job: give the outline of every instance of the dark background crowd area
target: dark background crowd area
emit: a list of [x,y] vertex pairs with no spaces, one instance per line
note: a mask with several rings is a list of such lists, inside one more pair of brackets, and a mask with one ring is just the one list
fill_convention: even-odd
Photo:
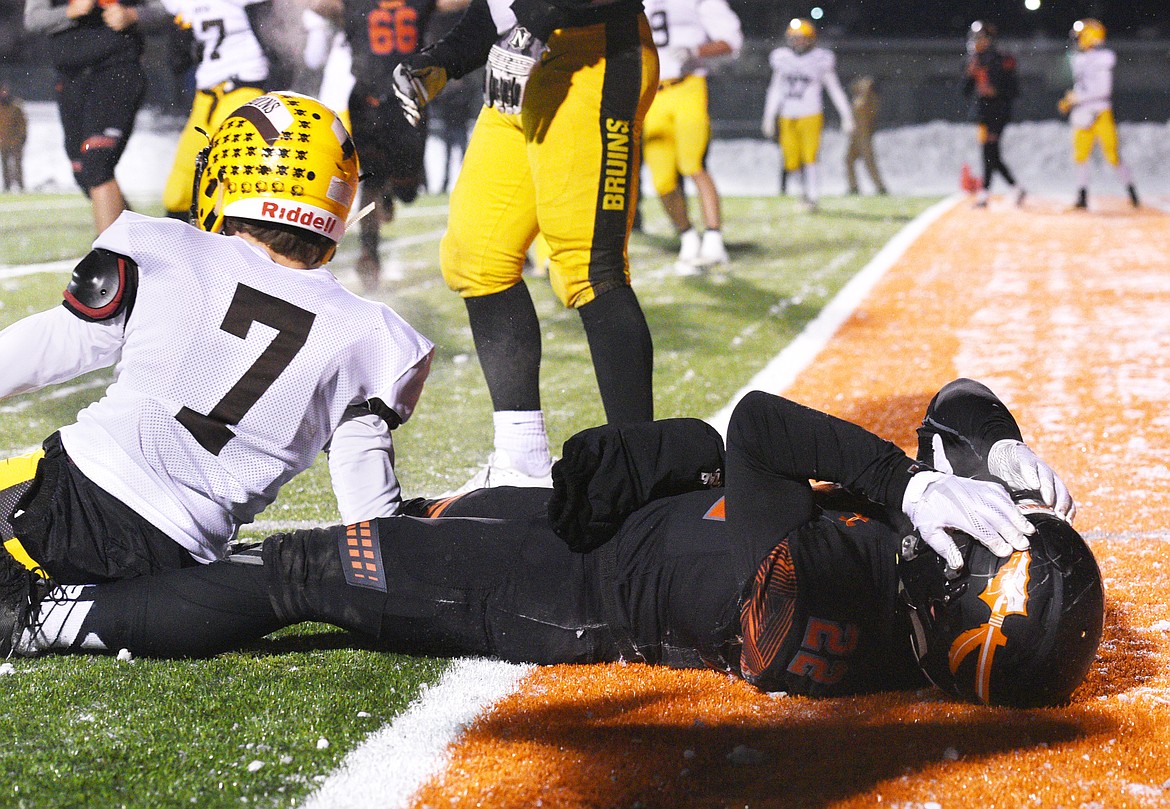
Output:
[[[1043,120],[1056,118],[1056,102],[1071,83],[1066,57],[1070,22],[1089,15],[1103,20],[1109,31],[1108,45],[1118,52],[1114,100],[1117,120],[1164,122],[1170,118],[1170,6],[1167,0],[1041,0],[1039,9],[1029,12],[1022,0],[833,0],[794,2],[790,0],[728,0],[742,21],[748,39],[739,60],[718,66],[711,79],[711,113],[716,137],[757,137],[769,71],[768,52],[782,42],[785,26],[792,17],[813,15],[814,5],[824,13],[817,22],[822,42],[837,52],[840,76],[845,84],[858,75],[873,75],[882,98],[879,126],[901,126],[936,121],[962,121],[969,116],[968,101],[962,96],[962,68],[966,32],[973,19],[993,20],[1001,29],[1003,46],[1018,55],[1022,88],[1015,115],[1017,120]],[[23,0],[0,0],[0,81],[7,81],[21,99],[43,102],[52,98],[53,72],[39,39],[22,31]],[[179,126],[190,107],[190,77],[173,76],[167,68],[162,34],[152,34],[145,62],[151,79],[146,105],[164,117],[173,116]],[[290,56],[298,58],[303,41],[298,0],[276,0]],[[319,77],[303,69],[291,88],[312,93]],[[829,126],[835,126],[834,113],[828,111]]]

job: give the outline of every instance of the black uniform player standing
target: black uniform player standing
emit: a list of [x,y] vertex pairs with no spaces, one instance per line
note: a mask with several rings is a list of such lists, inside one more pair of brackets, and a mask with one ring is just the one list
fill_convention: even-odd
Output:
[[1000,150],[1000,141],[1003,131],[1011,119],[1013,102],[1019,91],[1016,60],[1014,56],[1000,51],[995,42],[997,31],[994,25],[977,20],[971,26],[968,38],[968,58],[965,71],[964,95],[974,96],[978,140],[982,147],[983,170],[982,188],[978,194],[977,205],[982,208],[987,204],[990,184],[997,171],[1014,190],[1015,204],[1022,205],[1027,191],[1017,184],[1015,177],[1003,161]]
[[[301,620],[328,621],[378,638],[390,650],[419,654],[489,656],[536,663],[635,661],[685,667],[709,666],[738,673],[763,689],[815,695],[835,695],[906,687],[924,682],[915,655],[929,659],[924,640],[912,650],[910,614],[900,594],[898,559],[920,558],[910,584],[951,587],[952,604],[981,604],[977,576],[990,567],[1024,571],[1023,604],[1032,603],[1032,623],[1014,621],[1020,602],[1009,600],[994,631],[984,615],[976,630],[1010,633],[984,657],[994,693],[956,686],[953,691],[985,701],[1020,704],[1064,699],[1085,674],[1100,632],[1100,579],[1087,549],[1052,576],[1052,525],[1062,526],[1066,555],[1084,546],[1066,522],[1075,512],[1070,496],[1055,474],[1027,448],[1010,413],[985,386],[961,379],[937,394],[920,431],[920,455],[967,475],[992,471],[1012,489],[1028,489],[1051,506],[1045,531],[1034,529],[999,484],[936,472],[861,427],[768,394],[750,393],[732,415],[725,460],[719,438],[706,424],[690,419],[588,430],[566,443],[555,490],[503,487],[437,501],[414,501],[400,517],[271,537],[263,543],[263,566],[227,563],[89,588],[42,602],[34,631],[13,638],[20,652],[93,649],[96,638],[108,649],[167,656],[209,655]],[[1071,630],[1077,641],[1057,644],[1057,671],[1034,669],[1023,696],[1009,692],[1023,663],[1054,649],[1034,632],[1041,621],[1041,632]],[[1043,587],[1058,587],[1077,574],[1088,584],[1065,588],[1063,607],[1045,610]],[[826,498],[815,494],[810,478],[836,480],[845,486]],[[967,569],[947,529],[969,530],[987,547],[962,538]],[[913,538],[915,528],[937,556]],[[72,616],[70,629],[56,616]]]
[[406,203],[414,201],[424,178],[425,122],[417,130],[406,122],[392,98],[391,79],[393,69],[402,59],[422,46],[424,33],[435,8],[458,7],[463,0],[318,0],[313,7],[316,12],[342,23],[352,54],[352,71],[355,81],[349,100],[349,110],[353,136],[362,164],[362,203],[376,202],[378,208],[360,222],[361,251],[357,264],[357,271],[364,289],[369,292],[376,291],[380,277],[379,232],[382,223],[394,219],[394,197]]
[[170,16],[159,0],[127,0],[123,3],[86,0],[26,0],[24,26],[31,32],[49,34],[49,54],[59,77],[56,86],[66,151],[77,183],[92,200],[95,228],[100,234],[127,206],[113,172],[130,136],[147,85],[140,61],[144,45],[140,27],[163,24]]

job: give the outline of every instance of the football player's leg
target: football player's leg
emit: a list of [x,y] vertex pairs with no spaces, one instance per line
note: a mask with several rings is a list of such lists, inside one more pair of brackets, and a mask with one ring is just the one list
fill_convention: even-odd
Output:
[[815,208],[819,202],[818,158],[823,126],[823,113],[797,119],[799,157],[802,167],[805,203],[809,206]]
[[546,61],[547,68],[533,76],[524,114],[536,189],[539,224],[552,249],[550,276],[554,290],[564,304],[580,311],[606,415],[611,422],[643,421],[653,418],[652,378],[653,352],[649,330],[629,279],[627,248],[637,193],[641,126],[657,85],[657,57],[644,16],[561,33],[564,59]]
[[667,196],[682,196],[678,192],[679,176],[677,165],[677,145],[675,141],[674,113],[671,90],[662,90],[656,94],[654,102],[647,113],[642,132],[642,158],[649,169],[654,188],[661,200],[668,216],[680,233],[690,225],[686,216],[685,201],[682,201],[681,220],[679,216],[678,205],[668,201]]
[[1092,127],[1087,128],[1074,128],[1072,135],[1072,156],[1076,166],[1077,188],[1077,197],[1073,207],[1083,209],[1087,207],[1087,192],[1090,175],[1090,167],[1089,160],[1096,137]]
[[145,94],[146,82],[142,66],[135,64],[122,65],[95,75],[94,96],[88,100],[86,118],[88,132],[81,146],[79,182],[89,193],[93,207],[95,227],[99,233],[115,220],[127,206],[113,173],[133,130],[136,115]]
[[26,630],[17,650],[22,654],[57,653],[116,653],[125,648],[136,655],[176,658],[211,656],[260,638],[285,625],[271,604],[263,566],[221,562],[104,584],[55,586],[36,608],[36,618]]
[[16,535],[9,518],[13,513],[18,503],[33,484],[40,459],[45,455],[43,449],[38,449],[32,453],[0,461],[0,539],[3,543],[5,550],[27,569],[34,570],[41,565],[32,559]]
[[588,586],[596,574],[587,555],[574,553],[550,531],[546,513],[509,519],[417,519],[398,517],[342,528],[298,532],[265,540],[264,559],[270,598],[284,623],[307,620],[328,622],[375,639],[384,648],[397,652],[448,656],[474,654],[541,663],[590,661],[598,658],[605,628],[597,593]]
[[163,203],[167,216],[186,221],[190,215],[195,167],[195,159],[199,151],[210,143],[206,134],[216,131],[209,123],[211,109],[217,98],[213,91],[196,91],[190,114],[180,134],[173,163],[163,191]]
[[524,136],[519,118],[485,106],[476,122],[450,201],[449,227],[440,245],[440,261],[445,282],[464,299],[478,357],[492,401],[495,425],[495,452],[482,481],[479,474],[468,483],[473,489],[500,483],[500,474],[491,479],[493,468],[512,470],[542,482],[552,466],[541,410],[539,378],[541,355],[540,327],[532,300],[521,274],[526,251],[537,234],[535,199]]
[[1106,110],[1101,113],[1093,127],[1105,158],[1114,168],[1119,179],[1126,188],[1133,206],[1137,207],[1141,204],[1128,167],[1122,160],[1120,154],[1118,133],[1116,124],[1112,110]]
[[710,139],[710,119],[708,113],[708,91],[705,77],[690,76],[677,87],[679,98],[677,108],[678,167],[681,174],[690,178],[695,185],[705,227],[700,252],[700,262],[704,264],[725,263],[728,259],[721,235],[722,220],[720,199],[713,179],[706,169],[705,162]]

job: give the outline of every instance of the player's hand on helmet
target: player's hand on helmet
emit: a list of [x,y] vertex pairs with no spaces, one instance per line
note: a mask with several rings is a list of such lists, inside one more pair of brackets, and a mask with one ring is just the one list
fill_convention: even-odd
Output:
[[1059,476],[1024,443],[1013,439],[1004,439],[995,443],[989,452],[987,461],[989,472],[1003,482],[1011,492],[1036,492],[1043,504],[1049,506],[1065,521],[1071,523],[1075,517],[1076,509],[1072,496]]
[[1014,550],[1023,550],[1029,546],[1028,536],[1036,530],[1012,500],[1007,490],[997,483],[930,471],[915,474],[905,492],[903,510],[929,546],[944,559],[949,570],[958,571],[964,564],[962,555],[947,530],[958,530],[970,535],[999,557],[1009,556]]
[[500,38],[489,52],[486,65],[484,90],[485,104],[507,114],[520,113],[528,80],[548,48],[546,44],[522,25],[517,24]]
[[405,59],[396,66],[392,74],[392,82],[393,90],[400,102],[405,116],[412,126],[419,127],[422,117],[421,110],[428,103],[443,89],[448,79],[446,69],[427,60],[426,54],[416,54]]

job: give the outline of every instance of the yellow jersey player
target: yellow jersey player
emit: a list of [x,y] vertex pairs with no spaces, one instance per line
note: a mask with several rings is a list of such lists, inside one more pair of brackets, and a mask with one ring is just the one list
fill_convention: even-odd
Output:
[[175,24],[192,38],[198,58],[195,74],[196,91],[190,115],[180,135],[173,163],[163,194],[164,207],[169,217],[187,221],[191,212],[196,156],[208,143],[208,135],[216,131],[225,119],[243,104],[263,94],[266,88],[282,82],[283,65],[278,44],[273,38],[277,29],[273,0],[165,0],[164,4],[175,16]]
[[[643,155],[665,209],[680,237],[681,246],[677,265],[681,273],[693,272],[700,266],[726,263],[728,259],[721,232],[721,207],[717,189],[704,164],[711,134],[707,85],[708,59],[738,55],[744,41],[740,20],[724,0],[647,0],[645,7],[658,51],[660,67],[659,87],[643,128]],[[696,187],[705,229],[701,238],[691,222],[680,186],[680,176],[690,178]]]
[[653,416],[652,379],[653,347],[645,316],[631,286],[627,248],[635,208],[642,124],[658,84],[658,58],[641,0],[472,0],[459,23],[438,42],[404,59],[393,79],[408,116],[419,119],[419,109],[452,78],[459,78],[486,63],[485,104],[478,117],[450,201],[449,227],[439,250],[444,281],[464,299],[476,350],[492,400],[496,441],[489,462],[468,484],[474,488],[502,485],[551,486],[551,460],[540,400],[541,333],[533,301],[522,277],[524,257],[539,230],[550,246],[549,280],[559,300],[581,316],[607,420],[618,423],[650,420]]
[[817,32],[811,20],[797,18],[790,22],[786,32],[786,45],[772,51],[769,60],[773,73],[766,95],[762,127],[763,135],[770,139],[779,135],[784,171],[790,174],[800,171],[802,181],[802,197],[806,209],[815,211],[820,197],[816,167],[823,126],[823,104],[822,91],[827,92],[840,117],[842,130],[847,136],[852,133],[854,122],[849,102],[836,71],[836,56],[826,48],[816,46]]
[[1075,22],[1070,32],[1070,38],[1076,41],[1077,50],[1069,56],[1075,85],[1059,101],[1060,113],[1068,115],[1073,132],[1073,157],[1077,165],[1078,193],[1074,208],[1087,209],[1087,192],[1089,176],[1089,159],[1095,143],[1099,142],[1105,159],[1116,169],[1118,176],[1127,189],[1132,205],[1138,207],[1140,202],[1128,168],[1120,159],[1117,128],[1112,109],[1113,69],[1116,63],[1116,53],[1103,46],[1106,34],[1105,26],[1097,19],[1087,18]]

